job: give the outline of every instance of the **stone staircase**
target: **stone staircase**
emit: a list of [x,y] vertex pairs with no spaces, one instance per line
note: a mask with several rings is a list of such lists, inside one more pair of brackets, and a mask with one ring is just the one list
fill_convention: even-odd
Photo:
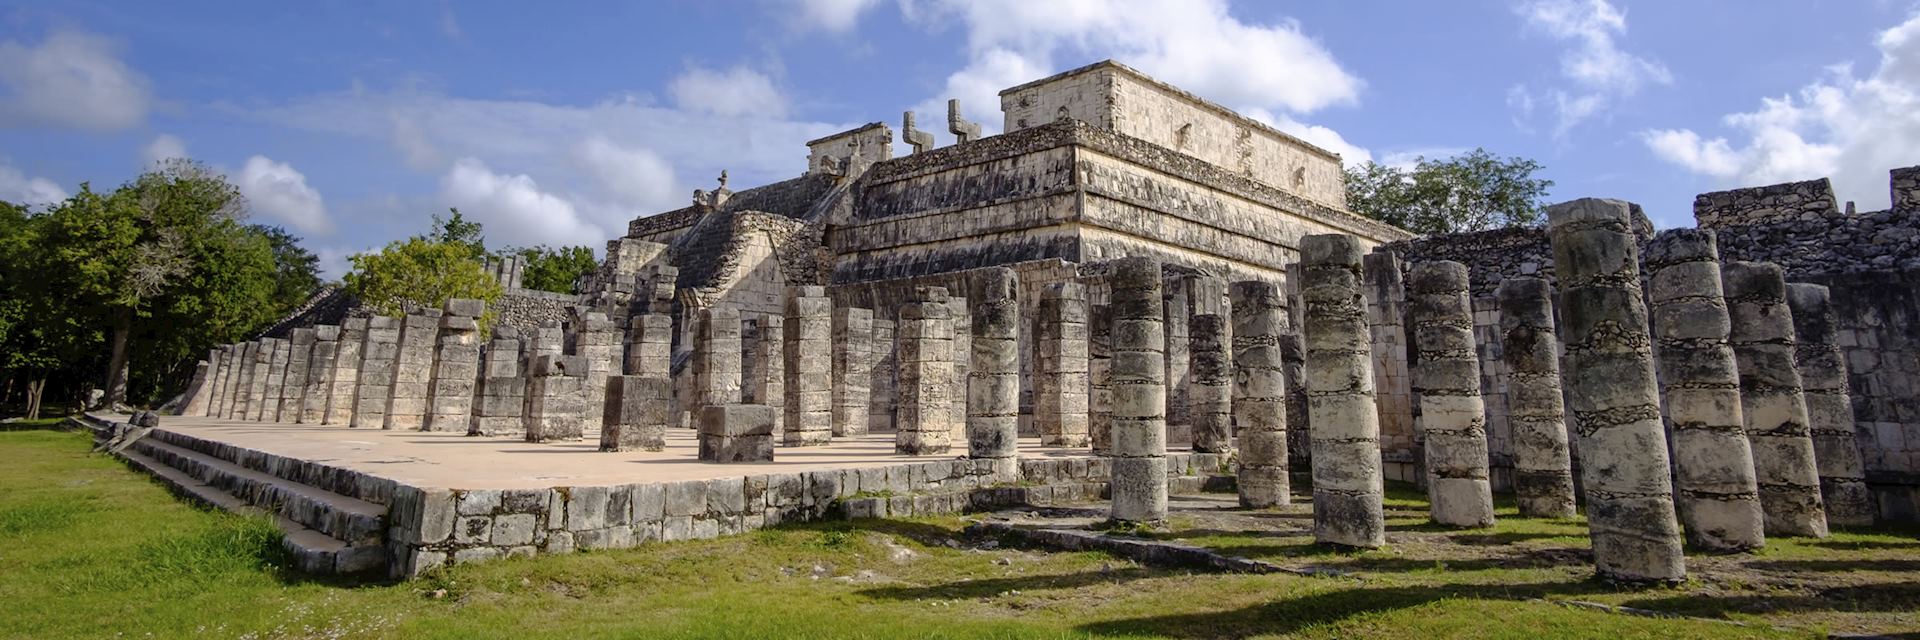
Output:
[[[301,571],[313,574],[349,574],[385,572],[389,562],[385,543],[388,511],[384,494],[365,476],[299,460],[292,460],[169,431],[160,427],[116,453],[133,467],[150,474],[179,495],[198,503],[238,513],[270,515],[285,535],[284,543]],[[111,437],[119,425],[106,418],[88,415],[87,421],[97,434]]]

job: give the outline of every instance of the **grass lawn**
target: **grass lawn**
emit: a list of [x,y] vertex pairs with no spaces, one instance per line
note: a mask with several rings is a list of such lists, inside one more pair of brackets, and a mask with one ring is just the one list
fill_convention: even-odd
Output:
[[[774,529],[716,540],[648,545],[638,549],[503,561],[453,568],[421,580],[396,584],[311,580],[287,573],[268,522],[194,509],[110,458],[88,455],[89,440],[77,432],[17,431],[0,433],[0,637],[511,638],[540,637],[1179,637],[1209,637],[1634,638],[1810,637],[1814,635],[1710,622],[1653,619],[1565,607],[1529,599],[1545,593],[1577,593],[1581,599],[1643,600],[1681,593],[1669,590],[1617,593],[1559,570],[1446,567],[1438,563],[1372,569],[1398,577],[1369,579],[1203,574],[1145,568],[1098,553],[1059,554],[999,547],[994,541],[963,539],[961,518],[827,523]],[[1800,558],[1783,549],[1782,562]]]

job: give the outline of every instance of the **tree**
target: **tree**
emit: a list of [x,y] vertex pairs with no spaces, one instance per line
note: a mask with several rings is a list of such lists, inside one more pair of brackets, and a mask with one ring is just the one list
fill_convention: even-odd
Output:
[[1445,159],[1418,158],[1412,170],[1372,163],[1344,169],[1348,208],[1356,213],[1424,235],[1472,231],[1537,224],[1541,219],[1544,199],[1553,181],[1533,177],[1543,167],[1533,160],[1517,157],[1500,157],[1478,147],[1470,152]]
[[476,298],[492,303],[504,292],[498,280],[488,273],[466,243],[416,236],[406,240],[391,243],[379,252],[356,254],[350,257],[352,269],[345,277],[346,288],[364,304],[385,315],[398,315],[413,309],[439,307],[451,298]]
[[521,257],[526,261],[521,284],[525,288],[562,293],[575,293],[575,284],[580,277],[594,271],[599,265],[591,249],[585,246],[551,248],[544,245],[531,247],[511,248],[504,253]]
[[444,219],[437,215],[432,216],[432,228],[427,237],[429,241],[465,246],[476,260],[488,255],[484,245],[483,224],[465,220],[457,208],[449,208],[450,216]]
[[275,287],[273,297],[275,308],[282,317],[303,305],[319,288],[321,282],[318,272],[318,257],[298,244],[299,239],[280,227],[256,224],[248,228],[265,238],[270,245],[276,269]]

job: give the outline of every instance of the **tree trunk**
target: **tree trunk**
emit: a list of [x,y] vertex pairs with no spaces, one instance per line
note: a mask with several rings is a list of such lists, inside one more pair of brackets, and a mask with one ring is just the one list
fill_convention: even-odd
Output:
[[128,378],[128,342],[132,327],[132,310],[124,310],[116,318],[111,337],[111,355],[108,367],[103,406],[112,407],[126,402]]
[[25,418],[29,420],[37,420],[39,417],[41,402],[45,386],[45,378],[29,381],[27,391],[27,412]]

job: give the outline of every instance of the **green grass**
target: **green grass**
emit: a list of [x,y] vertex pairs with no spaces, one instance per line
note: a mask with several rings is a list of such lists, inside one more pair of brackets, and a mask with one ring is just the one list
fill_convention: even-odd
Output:
[[[194,509],[109,458],[87,455],[88,440],[78,433],[0,432],[0,637],[500,638],[1033,637],[1213,637],[1632,638],[1808,637],[1710,622],[1659,620],[1567,608],[1527,598],[1568,592],[1561,578],[1408,567],[1403,578],[1375,580],[1208,574],[1145,568],[1098,553],[1056,553],[962,545],[959,518],[816,523],[718,539],[455,567],[416,581],[396,584],[311,580],[287,573],[268,522]],[[1575,591],[1614,594],[1602,586],[1576,581]],[[1666,592],[1619,592],[1627,598],[1656,597]]]

